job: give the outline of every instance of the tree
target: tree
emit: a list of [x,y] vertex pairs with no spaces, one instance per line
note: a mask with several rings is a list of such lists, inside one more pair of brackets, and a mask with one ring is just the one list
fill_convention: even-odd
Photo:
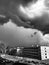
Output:
[[1,53],[5,53],[6,49],[6,46],[4,42],[0,41],[0,49]]

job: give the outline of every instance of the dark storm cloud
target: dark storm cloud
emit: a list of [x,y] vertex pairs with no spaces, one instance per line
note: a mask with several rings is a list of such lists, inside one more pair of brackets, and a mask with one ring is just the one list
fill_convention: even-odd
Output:
[[[49,24],[48,20],[49,22],[48,14],[44,14],[43,16],[38,18],[38,17],[34,19],[30,20],[28,20],[22,17],[25,17],[23,16],[21,17],[22,12],[20,15],[18,9],[19,4],[23,4],[23,2],[25,6],[26,2],[25,4],[26,1],[24,0],[19,1],[21,0],[3,0],[5,1],[0,0],[0,14],[2,14],[6,16],[6,18],[0,18],[0,24],[3,25],[3,24],[8,22],[10,18],[11,19],[13,20],[11,21],[19,26],[23,26],[27,28],[33,28],[43,31],[45,33],[49,33],[48,29],[49,31]],[[27,4],[29,2],[31,1],[29,0],[30,1],[27,0]],[[28,23],[28,21],[29,21],[29,22]]]
[[9,18],[7,16],[6,18],[0,17],[0,25],[2,25],[8,22],[9,20]]
[[[29,20],[25,18],[24,19],[24,14],[21,18],[22,13],[20,14],[19,15],[18,7],[17,6],[21,3],[23,3],[23,1],[21,0],[22,1],[18,0],[3,0],[5,1],[1,0],[0,1],[0,14],[7,16],[5,18],[1,17],[0,18],[0,40],[4,42],[8,45],[15,46],[32,46],[32,44],[33,44],[37,45],[35,44],[43,45],[49,45],[49,39],[46,39],[46,36],[48,38],[45,34],[45,37],[44,37],[42,32],[41,31],[48,33],[49,27],[49,21],[48,23],[49,20],[48,15],[44,15],[41,17],[30,20]],[[28,0],[27,1],[28,3]],[[38,29],[40,30],[37,30]]]
[[[10,18],[11,19],[14,21],[11,21],[19,26],[30,27],[31,27],[31,26],[25,23],[21,20],[19,16],[18,5],[21,3],[23,3],[23,0],[19,1],[21,0],[13,0],[15,1],[11,0],[3,0],[5,1],[0,0],[0,4],[1,2],[0,7],[0,13],[1,15],[5,15],[7,17],[3,18],[0,17],[0,24],[3,25],[3,24],[8,22]],[[27,2],[28,2],[28,1],[27,0]]]

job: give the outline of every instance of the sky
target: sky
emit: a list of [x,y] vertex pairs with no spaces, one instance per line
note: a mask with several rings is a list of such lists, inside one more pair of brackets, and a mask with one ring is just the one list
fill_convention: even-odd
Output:
[[[2,25],[0,25],[0,41],[2,41],[6,43],[6,45],[10,45],[10,46],[32,46],[33,44],[36,45],[36,44],[39,44],[39,45],[49,45],[49,34],[45,34],[45,35],[43,35],[43,32],[37,29],[25,28],[23,26],[19,26],[17,25],[18,23],[19,25],[24,25],[25,26],[26,25],[27,26],[27,24],[24,25],[24,23],[20,21],[18,17],[16,17],[16,14],[18,15],[16,12],[17,11],[17,7],[16,6],[18,6],[18,3],[17,2],[15,2],[15,0],[11,2],[11,0],[9,1],[9,3],[8,3],[8,7],[5,7],[6,6],[5,3],[2,5],[3,9],[4,7],[6,8],[9,8],[8,12],[10,14],[9,16],[11,16],[11,18],[16,19],[17,22],[15,23],[14,20],[12,21],[12,20],[9,20],[9,22],[6,23],[5,21],[5,24]],[[49,10],[48,11],[45,9],[45,6],[44,6],[44,0],[41,0],[41,2],[37,2],[37,4],[35,4],[33,9],[33,5],[31,4],[31,6],[29,8],[25,7],[25,10],[30,14],[27,14],[27,16],[29,16],[29,18],[33,18],[34,19],[33,12],[35,14],[35,18],[38,15],[41,16],[43,14],[43,11],[44,11],[44,13],[46,12],[48,14],[49,13]],[[39,22],[41,25],[44,24],[43,27],[45,24],[49,24],[49,22],[48,21],[49,21],[49,18],[47,16],[46,17],[43,16],[43,17],[41,18],[40,16],[41,19],[39,21],[38,20],[36,20],[37,27],[39,25],[40,28],[40,25],[38,24]],[[36,6],[38,4],[38,6],[40,5],[41,7],[40,8]],[[18,12],[20,15],[22,14],[21,12]],[[22,18],[23,16],[26,16],[26,14],[24,15],[23,13]],[[0,8],[1,11],[0,12],[2,13],[2,11],[1,8]],[[5,12],[7,12],[7,10],[5,10]],[[42,18],[44,18],[44,22]],[[19,0],[18,2],[21,1]],[[9,3],[11,4],[9,5]],[[40,3],[42,4],[40,5]],[[35,9],[35,7],[37,8]],[[25,14],[26,12],[24,12]],[[31,15],[32,17],[30,17]],[[2,21],[0,22],[1,23]],[[42,23],[41,23],[42,20]],[[13,9],[13,8],[15,8]],[[41,9],[39,10],[39,9]],[[35,10],[33,11],[33,10]],[[36,11],[36,10],[38,10]],[[40,11],[38,12],[38,11]],[[40,13],[38,14],[38,13]],[[26,18],[24,17],[24,18]],[[38,21],[38,23],[37,22]],[[39,1],[40,1],[40,0]],[[11,2],[11,3],[10,2]],[[42,6],[41,5],[42,5]],[[4,6],[4,7],[3,6]],[[21,9],[21,8],[20,8]],[[3,10],[4,11],[4,10]],[[20,10],[19,10],[20,11]],[[10,13],[9,12],[10,12]],[[21,13],[21,14],[20,14]],[[40,14],[41,14],[41,15]],[[13,16],[13,17],[12,17]],[[14,18],[13,17],[14,17]],[[34,20],[33,20],[34,21]],[[48,21],[47,20],[48,20]],[[39,21],[40,21],[40,22]],[[42,28],[42,27],[41,28]]]
[[30,46],[39,44],[40,45],[49,45],[49,37],[48,36],[49,34],[43,35],[44,34],[40,31],[36,29],[26,28],[25,28],[22,26],[20,27],[13,23],[12,24],[12,20],[9,20],[9,22],[3,25],[0,25],[0,41],[2,41],[6,43],[6,45],[15,46]]

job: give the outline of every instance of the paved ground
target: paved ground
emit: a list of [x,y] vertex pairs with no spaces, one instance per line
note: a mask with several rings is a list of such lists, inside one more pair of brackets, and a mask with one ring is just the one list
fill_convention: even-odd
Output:
[[13,65],[17,64],[18,65],[18,64],[23,65],[48,65],[49,64],[49,60],[39,61],[41,60],[33,59],[25,58],[16,56],[12,56],[3,54],[1,55],[0,53],[0,56],[4,59],[9,60],[9,62],[5,64],[8,65]]

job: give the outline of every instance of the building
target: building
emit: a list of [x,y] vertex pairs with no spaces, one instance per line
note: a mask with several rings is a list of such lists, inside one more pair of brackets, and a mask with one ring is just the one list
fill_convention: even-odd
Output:
[[[34,47],[29,47],[19,48],[19,52],[17,52],[17,53],[21,52],[20,53],[19,55],[18,53],[18,56],[23,57],[35,59],[41,60],[45,60],[49,59],[49,47],[47,46],[32,46]],[[20,50],[20,49],[21,49],[22,50]]]
[[7,54],[9,55],[21,57],[26,58],[36,59],[41,60],[45,60],[49,59],[49,47],[47,46],[40,46],[36,45],[38,46],[26,47],[18,47],[14,49],[14,48],[10,50],[12,51],[9,50]]

